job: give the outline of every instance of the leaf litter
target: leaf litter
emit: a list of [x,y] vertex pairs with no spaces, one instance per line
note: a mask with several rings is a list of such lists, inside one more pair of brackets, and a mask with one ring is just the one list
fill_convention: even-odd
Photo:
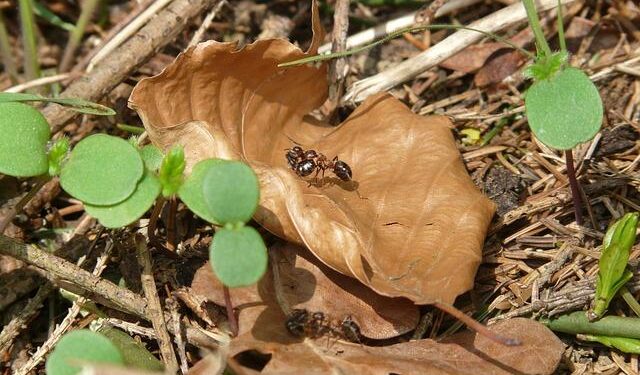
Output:
[[[284,40],[259,40],[240,49],[233,43],[206,42],[184,52],[158,76],[142,80],[134,89],[128,105],[139,113],[152,143],[164,150],[181,143],[185,149],[188,170],[201,159],[213,157],[248,161],[259,177],[261,188],[260,206],[253,219],[277,236],[301,247],[295,252],[289,244],[270,251],[273,259],[285,260],[277,263],[278,282],[270,282],[271,272],[255,287],[233,289],[232,298],[239,311],[240,333],[231,343],[229,357],[250,350],[273,354],[263,373],[306,372],[316,364],[319,372],[334,369],[367,373],[412,372],[418,362],[424,371],[461,371],[461,362],[468,365],[469,374],[479,367],[490,373],[507,373],[515,368],[532,373],[551,373],[558,363],[564,347],[547,328],[533,321],[515,320],[491,328],[523,341],[523,347],[493,347],[481,338],[458,345],[464,334],[451,336],[452,344],[441,344],[431,340],[421,340],[384,347],[368,347],[342,341],[343,337],[294,338],[285,328],[288,315],[295,309],[328,314],[329,325],[347,317],[354,320],[364,338],[380,339],[397,337],[415,328],[418,320],[416,304],[451,303],[461,294],[471,289],[480,260],[485,235],[496,206],[478,191],[465,168],[450,130],[452,123],[443,116],[417,116],[391,95],[381,93],[368,99],[336,128],[308,116],[327,99],[326,69],[324,65],[277,69],[277,64],[315,53],[322,35],[316,12],[313,16],[314,40],[306,53]],[[353,181],[346,182],[327,176],[320,181],[301,178],[287,168],[285,150],[297,145],[346,161],[354,172]],[[224,297],[208,264],[199,270],[191,290],[221,305]],[[537,361],[531,364],[517,357],[525,347]],[[311,266],[316,259],[324,264]],[[325,339],[321,347],[314,342]]]
[[[555,153],[535,142],[523,128],[524,120],[509,110],[520,103],[520,78],[516,72],[522,59],[514,53],[500,55],[491,53],[476,75],[476,86],[489,85],[486,91],[468,89],[469,77],[436,69],[393,92],[420,114],[441,113],[455,120],[454,124],[448,124],[452,129],[475,128],[492,143],[486,147],[462,146],[465,165],[479,185],[490,167],[500,165],[514,175],[527,181],[526,202],[499,214],[504,221],[493,224],[484,252],[483,266],[476,280],[474,291],[460,299],[458,305],[466,311],[479,309],[475,297],[480,294],[490,313],[505,318],[533,313],[555,315],[564,311],[583,308],[591,301],[583,296],[597,270],[598,248],[590,238],[597,238],[611,217],[619,216],[627,209],[637,209],[636,147],[638,110],[637,100],[640,87],[633,79],[634,51],[637,47],[636,33],[601,26],[600,20],[589,11],[589,5],[579,4],[581,15],[595,20],[586,29],[596,24],[596,31],[587,36],[583,35],[568,43],[581,50],[575,54],[598,82],[610,113],[602,138],[577,150],[578,160],[583,160],[583,183],[593,211],[589,213],[594,228],[591,232],[572,225],[561,173],[564,166]],[[612,372],[617,368],[633,370],[636,359],[623,357],[605,348],[574,345],[565,355],[565,362],[574,371]],[[189,122],[172,129],[167,136],[198,131],[209,143],[192,155],[192,161],[208,152],[213,156],[224,155],[230,158],[242,158],[241,148],[226,139],[226,133],[205,123],[208,119],[204,115],[201,122]],[[619,2],[606,7],[605,21],[638,20],[637,6],[632,2]],[[292,132],[306,147],[332,130],[306,126],[302,131]],[[585,236],[586,242],[566,253],[566,248],[557,249],[556,241]],[[628,143],[622,143],[607,136],[627,128],[632,128]],[[312,298],[299,303],[295,298],[291,307],[321,310]],[[326,351],[336,344],[362,347],[335,340],[328,342],[323,339],[317,345]],[[168,55],[159,54],[151,70],[155,73],[167,62]],[[282,330],[284,317],[279,303],[271,312],[280,314],[275,329]],[[436,313],[432,336],[446,327]],[[246,113],[256,118],[254,99],[247,99]],[[291,238],[296,238],[297,229],[289,222],[279,230],[288,230]],[[296,272],[282,269],[281,278],[298,277]],[[212,367],[216,371],[223,369],[222,359],[216,358]],[[316,258],[301,247],[300,252],[321,267]],[[244,328],[253,330],[257,322],[248,317]],[[640,289],[637,276],[629,287],[634,293]],[[230,364],[253,351],[240,350]],[[310,117],[302,117],[301,121],[320,125]],[[233,298],[240,301],[240,290],[232,290]],[[632,262],[637,262],[638,248],[631,253]],[[511,55],[515,58],[504,64],[500,58]],[[22,346],[30,341],[21,338],[15,346]],[[286,350],[287,346],[274,345],[273,350]],[[294,345],[313,341],[297,339]],[[616,312],[626,310],[624,306],[616,305]],[[443,81],[447,83],[445,91],[438,86]],[[256,348],[260,345],[251,343],[246,346]],[[522,355],[527,360],[539,357]],[[260,95],[260,83],[254,92]],[[196,243],[196,237],[184,243]],[[403,223],[388,222],[392,227]],[[572,24],[580,17],[570,17]],[[456,96],[460,89],[465,95]],[[405,336],[395,340],[401,342]]]
[[[327,95],[326,68],[306,66],[280,70],[276,64],[305,56],[298,48],[288,42],[278,39],[257,41],[237,51],[234,43],[206,42],[184,53],[159,75],[139,82],[131,96],[129,105],[139,113],[153,143],[164,150],[176,143],[184,145],[189,167],[204,158],[215,157],[246,160],[258,174],[261,186],[260,206],[254,218],[269,231],[286,240],[304,245],[323,262],[340,273],[353,277],[382,295],[408,298],[419,304],[438,302],[452,303],[456,297],[470,289],[480,260],[484,237],[495,208],[493,203],[479,192],[465,170],[445,117],[416,115],[390,95],[382,94],[370,98],[337,127],[322,124],[306,115],[325,101]],[[326,177],[322,186],[300,178],[288,168],[284,150],[297,144],[346,161],[354,172],[353,181],[345,183],[334,177]],[[314,38],[309,53],[314,53],[321,32],[314,21]]]

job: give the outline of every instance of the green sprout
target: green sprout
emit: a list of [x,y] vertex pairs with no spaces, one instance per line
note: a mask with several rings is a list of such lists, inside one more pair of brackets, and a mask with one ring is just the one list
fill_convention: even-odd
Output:
[[524,71],[534,82],[525,94],[525,109],[529,125],[533,133],[541,142],[550,147],[565,152],[568,177],[571,189],[576,221],[577,225],[582,225],[582,205],[579,185],[574,170],[572,149],[578,145],[592,139],[601,128],[603,117],[603,104],[596,86],[582,70],[566,66],[569,59],[564,34],[562,19],[561,5],[558,1],[558,31],[561,51],[552,52],[544,36],[533,0],[523,0],[530,26],[535,34],[537,54],[534,63]]
[[46,365],[46,373],[49,375],[74,375],[80,373],[83,365],[94,363],[125,366],[124,360],[121,352],[108,338],[101,334],[85,329],[72,331],[62,337],[47,360]]
[[165,197],[169,197],[175,195],[180,188],[183,182],[183,174],[186,164],[184,154],[184,149],[180,146],[174,146],[163,159],[159,171],[159,178],[162,185],[162,195]]
[[215,273],[225,286],[236,287],[252,285],[261,278],[266,270],[268,257],[266,247],[259,233],[251,227],[245,226],[257,209],[259,198],[259,184],[257,176],[249,166],[239,161],[211,160],[202,161],[195,165],[191,175],[182,186],[178,194],[182,200],[192,211],[211,223],[223,226],[216,232],[210,248],[210,258],[212,267]]
[[624,285],[628,281],[630,280],[633,274],[627,267],[631,248],[635,242],[639,213],[628,213],[613,224],[607,231],[603,240],[602,250],[602,254],[599,261],[599,270],[596,285],[596,291],[592,307],[587,314],[590,320],[596,320],[602,317],[606,311],[612,299]]
[[121,330],[105,325],[96,332],[86,329],[74,330],[64,335],[49,356],[46,362],[46,374],[51,375],[71,375],[80,374],[82,366],[90,364],[98,364],[124,367],[149,371],[163,371],[164,367],[160,361],[140,343]]

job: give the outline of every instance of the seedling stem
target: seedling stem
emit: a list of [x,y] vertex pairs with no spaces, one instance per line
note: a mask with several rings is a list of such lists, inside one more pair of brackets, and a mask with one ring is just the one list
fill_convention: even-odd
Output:
[[223,285],[223,291],[228,320],[230,328],[231,334],[234,337],[238,335],[239,329],[237,319],[236,319],[232,302],[229,288],[225,285]]
[[567,173],[568,178],[570,186],[574,209],[576,224],[582,226],[583,221],[582,212],[582,202],[579,183],[576,177],[576,173],[574,163],[572,150],[566,150],[565,154]]
[[535,4],[533,0],[523,0],[523,4],[526,10],[526,11],[530,26],[534,33],[536,41],[536,45],[543,56],[551,56],[552,52],[546,40],[542,29],[540,23]]

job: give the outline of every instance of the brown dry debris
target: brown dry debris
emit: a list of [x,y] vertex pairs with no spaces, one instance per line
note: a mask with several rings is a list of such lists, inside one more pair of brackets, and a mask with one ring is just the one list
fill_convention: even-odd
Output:
[[519,318],[499,323],[492,327],[498,333],[520,339],[523,345],[515,347],[506,347],[470,332],[460,333],[440,342],[429,340],[412,341],[383,347],[371,347],[327,339],[295,341],[286,331],[281,323],[284,317],[279,311],[259,306],[248,308],[240,318],[240,325],[252,325],[251,329],[241,330],[240,336],[230,343],[230,355],[236,359],[244,353],[255,350],[272,356],[260,374],[321,374],[334,373],[357,374],[507,374],[551,374],[559,364],[564,345],[549,329],[534,321]]
[[[417,116],[393,97],[383,94],[370,98],[337,128],[319,123],[306,115],[325,101],[327,89],[324,67],[277,68],[276,64],[305,56],[298,48],[288,42],[276,39],[258,41],[240,50],[232,43],[207,42],[185,52],[160,75],[141,81],[132,92],[130,104],[140,115],[152,141],[164,150],[175,144],[184,145],[189,166],[205,158],[245,159],[261,178],[261,201],[255,219],[273,233],[289,241],[306,245],[315,256],[340,273],[351,276],[383,295],[406,297],[419,304],[439,302],[452,303],[456,297],[472,287],[486,230],[495,206],[477,190],[466,172],[445,118]],[[322,186],[308,184],[286,168],[285,150],[296,143],[332,157],[336,155],[348,162],[354,173],[354,183],[343,183],[335,178]],[[314,53],[318,40],[316,36],[309,53]],[[321,35],[316,26],[314,35]]]
[[[273,267],[278,267],[277,281],[272,271],[267,273],[257,285],[243,288],[236,288],[231,291],[233,302],[242,314],[244,309],[256,305],[269,305],[275,309],[290,310],[294,308],[303,308],[309,311],[321,311],[333,319],[340,320],[350,315],[359,326],[363,336],[374,339],[383,339],[395,337],[407,333],[416,327],[419,316],[417,307],[407,299],[382,297],[352,278],[346,277],[330,269],[316,259],[306,249],[290,245],[280,245],[271,248]],[[208,262],[197,271],[192,284],[192,292],[220,305],[224,305],[222,285],[213,273]]]

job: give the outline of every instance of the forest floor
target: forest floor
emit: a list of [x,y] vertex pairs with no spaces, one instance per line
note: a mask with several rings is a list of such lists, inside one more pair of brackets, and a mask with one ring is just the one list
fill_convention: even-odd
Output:
[[[524,92],[529,85],[521,70],[531,62],[526,55],[485,38],[421,70],[418,74],[390,88],[389,92],[420,116],[440,115],[449,118],[458,150],[473,182],[497,207],[489,227],[473,289],[457,298],[455,306],[486,325],[518,317],[534,319],[587,309],[591,303],[603,236],[611,221],[640,208],[640,6],[633,0],[607,1],[570,1],[563,14],[571,65],[584,69],[596,84],[604,104],[605,119],[602,129],[593,140],[575,148],[573,154],[582,190],[585,222],[577,226],[563,154],[534,139],[524,115]],[[75,142],[97,131],[129,138],[118,124],[143,126],[138,114],[126,105],[134,86],[142,79],[158,74],[189,46],[205,40],[236,41],[241,47],[263,38],[285,38],[306,50],[312,39],[310,1],[192,1],[178,22],[165,22],[172,29],[142,41],[141,50],[122,50],[131,44],[116,43],[110,53],[99,52],[111,40],[131,40],[124,26],[161,1],[131,2],[101,2],[76,50],[65,60],[69,32],[63,27],[76,22],[81,11],[75,2],[45,0],[37,3],[61,18],[37,16],[38,63],[43,75],[55,77],[46,84],[49,96],[64,92],[78,80],[87,79],[91,87],[72,88],[71,94],[112,107],[118,114],[109,118],[84,115],[75,117],[50,106],[42,110],[54,129]],[[209,285],[208,247],[213,237],[211,229],[174,200],[161,211],[152,251],[155,282],[168,314],[185,326],[183,334],[173,335],[179,366],[184,373],[213,373],[228,366],[229,373],[254,373],[266,367],[272,352],[293,371],[308,366],[292,352],[288,358],[278,349],[244,351],[229,359],[223,349],[229,334],[222,290]],[[126,330],[156,356],[159,350],[151,324],[97,300],[108,319],[75,303],[45,280],[60,278],[13,258],[0,255],[0,370],[0,374],[42,373],[49,350],[39,349],[44,343],[51,349],[63,333],[55,327],[64,321],[67,330],[92,326],[96,321]],[[85,214],[81,203],[62,192],[56,179],[43,187],[4,232],[6,236],[47,249],[95,274],[138,293],[142,288],[133,239],[136,229],[106,230]],[[517,2],[513,0],[446,0],[436,15],[419,0],[355,0],[348,7],[348,36],[403,17],[413,21],[413,14],[432,16],[432,23],[469,25]],[[347,59],[343,84],[337,84],[340,75],[332,70],[330,80],[337,99],[367,77],[381,77],[399,63],[423,53],[455,33],[452,29],[408,33]],[[639,374],[639,357],[557,333],[566,347],[555,373],[594,374]],[[380,349],[422,338],[445,340],[462,327],[454,318],[431,306],[409,306],[412,325],[394,336],[358,337],[355,344]],[[0,90],[25,91],[28,78],[24,60],[18,9],[14,1],[0,2],[14,63],[14,77],[6,66],[0,74]],[[351,291],[343,307],[332,290],[306,308],[330,314],[336,309],[362,320],[374,312],[349,312],[359,304],[375,306],[373,301],[356,301],[368,293]],[[0,181],[0,218],[13,214],[12,209],[32,182],[1,176]],[[523,21],[505,20],[496,33],[533,52],[534,36]],[[296,266],[327,275],[318,285],[329,290],[345,280],[302,250]],[[336,124],[347,118],[357,105],[352,102],[328,101],[315,115]],[[331,42],[336,1],[320,1],[320,19],[327,32],[324,43]],[[556,11],[540,12],[546,38],[557,48]],[[632,317],[633,311],[620,299],[615,299],[608,314]],[[251,302],[261,291],[232,293],[236,306]],[[260,230],[268,246],[286,246],[266,230]],[[636,266],[640,257],[639,244],[631,251],[630,264]],[[639,274],[629,283],[632,293],[640,293]],[[329,339],[317,344],[336,350],[346,350]],[[148,35],[156,35],[150,20],[144,20]],[[294,284],[300,274],[279,275]],[[276,324],[260,317],[253,324]],[[151,13],[165,18],[163,7]],[[375,355],[395,356],[390,349]],[[362,373],[377,373],[373,365]],[[347,31],[343,23],[336,34]]]

